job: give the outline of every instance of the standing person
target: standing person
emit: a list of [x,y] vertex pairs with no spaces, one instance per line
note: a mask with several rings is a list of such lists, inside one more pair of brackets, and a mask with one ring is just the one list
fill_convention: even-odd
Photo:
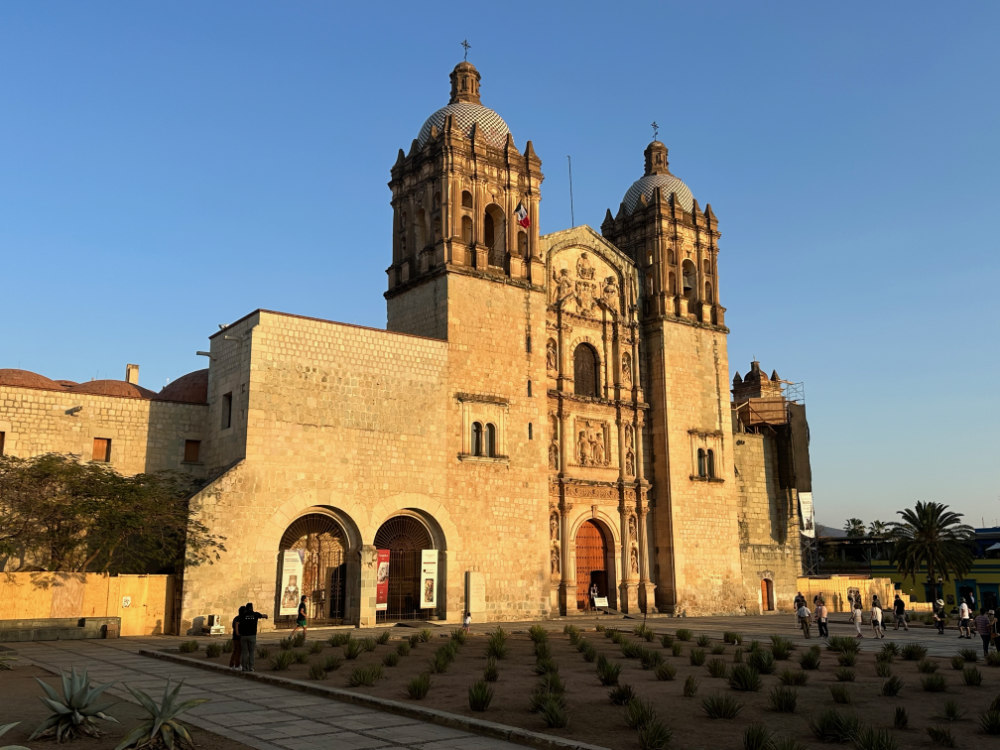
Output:
[[797,611],[798,622],[803,632],[805,638],[810,638],[810,617],[811,613],[803,600]]
[[959,638],[967,638],[971,639],[970,614],[970,609],[967,601],[963,599],[959,607]]
[[934,623],[937,629],[939,635],[943,635],[946,621],[946,615],[944,609],[944,601],[940,599],[935,601],[935,606],[933,611]]
[[859,598],[854,600],[852,614],[852,621],[855,625],[857,633],[856,638],[863,639],[863,635],[861,631],[861,626],[863,621],[863,617]]
[[466,611],[463,617],[463,631],[467,634],[469,633],[471,624],[471,612]]
[[306,603],[307,599],[306,595],[301,595],[297,612],[296,626],[289,637],[294,638],[297,631],[301,628],[303,633],[303,641],[305,640],[307,631],[307,614],[306,616],[307,607]]
[[794,607],[797,611],[800,607],[804,605],[806,600],[805,599],[801,592],[797,592],[797,594],[794,600]]
[[590,608],[592,611],[596,609],[596,599],[599,595],[599,590],[595,580],[591,585],[589,591],[589,597],[588,597]]
[[906,614],[905,605],[898,593],[895,597],[893,605],[893,610],[895,621],[895,630],[899,629],[901,623],[903,626],[904,630],[908,632],[908,627],[906,619]]
[[815,614],[818,627],[819,637],[824,638],[829,638],[828,625],[828,610],[823,599],[820,599],[816,608]]
[[884,638],[885,636],[882,626],[882,611],[876,596],[873,600],[873,604],[871,612],[871,624],[875,639],[876,638]]
[[239,624],[245,611],[245,606],[240,606],[237,616],[233,618],[232,625],[232,641],[233,647],[229,663],[231,669],[239,671],[241,668],[241,638],[239,630]]
[[979,615],[975,618],[974,623],[977,632],[980,636],[982,640],[984,653],[984,658],[988,657],[992,633],[992,625],[991,618],[987,615],[987,611],[985,607],[981,607]]
[[239,625],[240,634],[242,645],[241,665],[244,672],[254,672],[255,658],[258,619],[268,619],[267,615],[255,611],[252,602],[248,602],[245,606]]

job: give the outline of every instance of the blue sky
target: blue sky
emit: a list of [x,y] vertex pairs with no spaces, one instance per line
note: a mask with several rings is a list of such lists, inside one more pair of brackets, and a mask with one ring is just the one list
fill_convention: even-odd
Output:
[[73,380],[123,377],[126,361],[141,364],[140,384],[153,389],[206,363],[195,355],[215,329],[259,307],[378,327],[385,325],[385,270],[390,261],[389,169],[431,112],[447,103],[449,70],[462,58],[461,39],[473,44],[468,57],[482,72],[482,101],[505,117],[521,150],[529,138],[543,162],[541,232],[571,225],[566,155],[572,155],[576,222],[597,227],[642,172],[642,153],[656,119],[674,171],[721,221],[720,296],[727,310],[731,375],[757,357],[765,369],[806,385],[818,521],[839,526],[847,516],[887,520],[918,499],[945,502],[976,525],[1000,523],[996,374],[1000,372],[997,217],[1000,119],[1000,4],[985,2],[928,3],[677,2],[492,4],[448,3],[218,2],[11,2],[0,5],[0,274],[6,324],[0,338],[0,364]]

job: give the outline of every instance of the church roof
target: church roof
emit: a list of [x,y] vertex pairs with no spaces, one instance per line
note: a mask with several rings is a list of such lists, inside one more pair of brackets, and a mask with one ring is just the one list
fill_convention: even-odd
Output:
[[68,388],[70,392],[106,396],[147,399],[152,399],[157,395],[153,392],[134,384],[119,380],[96,380],[84,382]]
[[163,388],[156,397],[157,400],[162,400],[201,404],[207,403],[208,378],[208,368],[188,373],[178,378]]
[[645,153],[645,175],[634,182],[623,198],[624,207],[630,214],[634,211],[641,197],[647,201],[651,200],[655,189],[659,188],[662,196],[666,201],[673,192],[681,208],[688,212],[692,211],[694,200],[692,193],[682,180],[670,173],[667,158],[669,149],[662,143],[655,140],[647,146]]
[[59,383],[39,374],[29,371],[18,369],[0,369],[0,385],[9,386],[34,388],[50,390],[64,390],[63,386]]
[[479,96],[479,82],[481,77],[476,68],[469,62],[463,61],[456,66],[450,75],[451,81],[451,96],[449,104],[430,115],[422,126],[417,139],[419,146],[424,146],[431,137],[432,128],[443,129],[447,117],[451,116],[454,130],[468,139],[475,127],[477,140],[483,140],[492,147],[501,149],[505,147],[510,131],[506,123],[498,113],[491,109],[482,105]]

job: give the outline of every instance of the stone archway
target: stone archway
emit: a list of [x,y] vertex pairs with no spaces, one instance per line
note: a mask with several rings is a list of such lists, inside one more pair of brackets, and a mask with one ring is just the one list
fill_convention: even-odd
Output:
[[[375,549],[388,549],[390,553],[387,608],[376,613],[376,622],[427,618],[431,613],[420,608],[421,594],[421,552],[425,549],[436,549],[430,531],[422,521],[411,515],[398,515],[390,518],[381,525],[375,535],[374,544]],[[439,577],[438,586],[442,585]]]
[[588,609],[588,593],[592,583],[597,583],[599,596],[608,597],[609,604],[613,609],[617,607],[613,540],[611,535],[601,522],[589,518],[577,530],[575,541],[576,579],[576,609]]
[[[299,517],[286,528],[279,543],[279,567],[278,598],[279,610],[287,604],[286,599],[298,600],[299,595],[307,596],[307,613],[314,624],[339,624],[345,619],[347,608],[347,550],[349,545],[346,533],[337,520],[326,514],[313,512]],[[295,581],[286,580],[283,585],[280,565],[285,551],[298,551],[301,564],[301,580],[295,574]],[[290,624],[295,620],[294,615],[277,615],[275,625]]]

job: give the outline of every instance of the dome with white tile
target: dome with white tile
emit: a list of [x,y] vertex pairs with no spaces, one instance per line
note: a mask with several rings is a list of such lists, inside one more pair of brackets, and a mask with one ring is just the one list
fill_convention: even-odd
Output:
[[655,189],[659,188],[663,198],[669,200],[671,193],[675,194],[677,202],[688,213],[693,209],[694,197],[684,182],[669,172],[667,156],[669,151],[664,144],[658,141],[652,141],[645,151],[645,175],[633,183],[624,196],[623,203],[627,212],[631,213],[635,210],[641,195],[649,202]]
[[470,138],[474,127],[477,140],[482,140],[494,148],[505,148],[510,131],[506,123],[498,113],[491,109],[482,105],[479,96],[479,82],[481,77],[476,68],[470,63],[463,61],[456,66],[450,75],[451,83],[451,96],[449,104],[433,113],[424,123],[417,137],[419,146],[424,146],[431,137],[432,128],[443,129],[447,117],[451,116],[454,129],[466,138]]

